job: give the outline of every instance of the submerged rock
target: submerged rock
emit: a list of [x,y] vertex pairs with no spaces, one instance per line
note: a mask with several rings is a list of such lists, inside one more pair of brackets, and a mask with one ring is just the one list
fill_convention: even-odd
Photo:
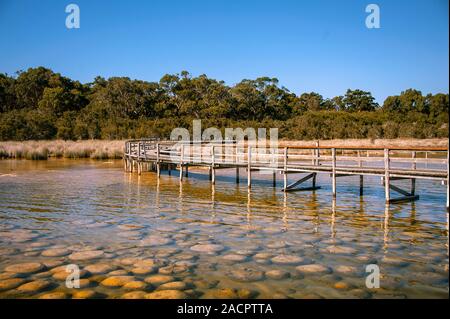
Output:
[[200,280],[194,281],[193,283],[197,288],[202,289],[210,289],[216,287],[220,281],[218,280],[207,281],[207,280],[202,279]]
[[327,252],[334,254],[345,254],[343,255],[350,254],[356,254],[357,250],[353,248],[345,246],[339,246],[331,245],[326,248]]
[[4,273],[0,273],[0,280],[2,280],[14,278],[20,277],[20,274],[9,272],[2,272]]
[[91,286],[92,284],[92,282],[88,279],[80,279],[79,282],[79,288],[86,288]]
[[129,282],[135,281],[135,277],[131,276],[113,276],[105,279],[100,283],[104,286],[113,288],[125,286],[124,285]]
[[318,264],[308,264],[310,265],[305,265],[297,266],[296,269],[298,272],[308,274],[322,274],[331,273],[331,271],[328,267]]
[[247,299],[254,298],[257,294],[257,292],[246,289],[239,289],[237,292],[239,299]]
[[162,291],[158,291],[147,294],[145,296],[146,299],[186,299],[187,297],[186,293],[183,292],[178,290],[160,290]]
[[92,274],[104,274],[112,271],[116,269],[117,267],[110,264],[102,263],[96,263],[98,264],[93,264],[89,265],[84,268],[85,270]]
[[268,247],[266,248],[273,249],[278,249],[287,247],[289,245],[284,241],[274,241],[276,242],[271,242],[266,245]]
[[352,275],[356,276],[360,274],[361,272],[358,268],[353,266],[339,265],[334,268],[334,271],[339,274],[348,275]]
[[30,262],[32,263],[23,263],[11,265],[5,268],[5,271],[18,274],[30,274],[38,272],[44,270],[45,268],[43,264],[34,262]]
[[227,288],[224,288],[220,289],[214,289],[206,291],[204,295],[202,296],[206,299],[239,299],[239,295],[235,289]]
[[[57,280],[61,280],[63,281],[67,279],[67,277],[71,275],[72,273],[71,271],[67,272],[65,268],[64,270],[56,272],[53,273],[52,278],[56,279]],[[82,278],[88,276],[89,274],[86,270],[82,269],[79,273],[80,278]]]
[[303,258],[295,255],[280,255],[273,257],[271,260],[271,262],[276,264],[293,265],[299,264],[303,262],[304,260]]
[[107,274],[109,276],[124,276],[129,275],[129,272],[125,270],[122,269],[118,270],[112,271]]
[[187,286],[185,282],[181,281],[174,281],[172,282],[165,283],[156,288],[159,290],[183,290],[187,289]]
[[158,268],[156,267],[136,267],[131,270],[132,273],[138,275],[145,275],[150,274],[156,272]]
[[260,253],[258,253],[253,256],[254,259],[268,259],[273,257],[274,255],[272,253],[268,253],[262,252]]
[[143,291],[132,291],[134,292],[129,292],[122,295],[121,298],[124,299],[145,299],[147,292]]
[[189,271],[189,267],[185,265],[168,265],[170,266],[163,267],[158,270],[160,274],[166,275],[177,274],[183,273]]
[[5,279],[0,281],[0,291],[4,291],[8,290],[13,289],[19,286],[25,282],[26,281],[20,278],[11,278],[9,279]]
[[45,267],[51,269],[49,268],[54,268],[63,264],[64,264],[64,261],[62,260],[47,260],[43,262],[43,263]]
[[174,277],[166,275],[154,275],[144,279],[145,282],[156,286],[173,281],[174,281]]
[[290,273],[286,271],[282,270],[269,270],[271,271],[267,271],[265,274],[268,278],[276,280],[279,280],[287,278],[290,276]]
[[264,272],[251,268],[239,268],[241,269],[232,270],[228,273],[228,277],[229,277],[234,280],[244,282],[249,282],[262,280],[264,277]]
[[192,246],[190,249],[196,252],[212,254],[218,253],[224,250],[225,248],[224,246],[217,244],[199,244]]
[[67,299],[68,297],[68,295],[66,293],[62,292],[49,292],[51,293],[47,293],[40,296],[39,299]]
[[36,280],[22,285],[17,288],[18,291],[26,293],[36,293],[41,291],[51,286],[50,282],[42,280]]
[[140,242],[140,246],[147,247],[159,246],[168,245],[173,243],[173,239],[152,235],[145,238],[143,238]]
[[129,282],[128,282],[124,285],[123,286],[124,289],[135,290],[143,290],[147,289],[148,285],[144,282],[140,281],[131,281]]
[[101,295],[95,291],[93,290],[80,290],[82,291],[77,291],[73,293],[72,298],[75,299],[95,299],[101,297]]
[[135,257],[128,257],[126,258],[120,259],[119,262],[124,265],[129,266],[134,264],[140,260],[139,258]]
[[222,257],[223,259],[229,262],[243,262],[247,260],[248,258],[247,256],[238,254],[227,254]]
[[74,261],[81,261],[94,259],[102,257],[104,254],[105,253],[101,250],[88,250],[86,251],[82,251],[73,253],[69,255],[69,259],[73,260]]
[[134,224],[120,224],[122,225],[118,225],[117,227],[122,230],[136,230],[144,228],[145,227],[140,225]]
[[154,259],[145,259],[137,261],[133,264],[134,268],[144,268],[161,267],[166,265],[166,261],[162,259],[152,258]]
[[196,256],[191,254],[184,253],[182,254],[176,255],[176,259],[181,260],[179,261],[184,260],[182,261],[186,260],[190,260],[188,261],[196,259]]
[[41,254],[42,256],[49,257],[59,257],[68,255],[72,252],[69,249],[65,248],[49,248],[51,249],[44,250]]
[[345,290],[350,288],[349,284],[345,282],[341,281],[339,282],[338,282],[334,284],[334,288],[337,289]]

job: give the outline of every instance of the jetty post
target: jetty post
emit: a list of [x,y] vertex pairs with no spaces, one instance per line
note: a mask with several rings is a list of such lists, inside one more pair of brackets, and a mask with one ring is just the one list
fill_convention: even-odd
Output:
[[450,163],[449,156],[449,150],[447,150],[447,183],[447,204],[446,202],[447,209],[447,213],[449,213],[449,203],[450,191],[450,187],[449,178],[450,174],[449,161]]
[[336,196],[336,148],[332,148],[332,155],[331,153],[332,161],[332,193],[334,199]]
[[287,173],[288,155],[288,147],[285,147],[284,150],[284,163],[283,174],[284,172],[283,180],[284,188],[282,189],[286,190],[287,188]]
[[179,173],[180,173],[179,177],[180,183],[183,179],[183,165],[184,149],[184,145],[181,145],[180,152],[180,163],[179,161],[180,168]]
[[[359,185],[360,183],[359,190],[360,196],[363,196],[364,190],[364,175],[360,174],[362,175],[359,175]],[[362,166],[361,155],[361,151],[359,150],[357,151],[358,159],[358,167],[361,168],[362,168],[363,164]]]
[[138,159],[137,163],[138,167],[138,175],[141,175],[142,173],[142,162],[140,161],[141,157],[141,151],[142,145],[139,141],[138,146]]
[[385,177],[384,181],[385,185],[385,197],[386,203],[389,203],[390,201],[390,174],[389,172],[390,166],[389,149],[385,148],[384,151],[384,169]]
[[[410,192],[412,196],[415,196],[416,183],[416,179],[414,178],[412,178],[411,181],[411,192]],[[415,159],[416,159],[416,153],[414,150],[412,153],[412,159],[413,161],[412,166],[412,170],[416,170],[417,167]]]
[[216,176],[215,171],[215,147],[213,144],[211,147],[211,179],[213,186],[215,183]]
[[319,166],[320,164],[319,159],[320,161],[320,152],[319,141],[316,141],[316,166]]
[[156,145],[157,152],[156,157],[156,163],[157,177],[159,178],[161,174],[160,165],[160,145],[158,142]]
[[249,190],[251,187],[251,177],[252,179],[251,168],[252,152],[252,148],[250,144],[249,144],[247,148],[248,148],[248,153],[247,158],[248,156],[247,162],[248,160],[247,171],[247,185]]

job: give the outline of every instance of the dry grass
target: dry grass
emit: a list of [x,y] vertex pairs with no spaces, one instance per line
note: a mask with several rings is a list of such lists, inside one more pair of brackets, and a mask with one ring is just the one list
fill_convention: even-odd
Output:
[[80,158],[105,159],[113,159],[122,158],[124,145],[124,141],[118,140],[109,141],[101,140],[66,141],[60,140],[55,140],[53,141],[30,141],[16,142],[14,141],[0,142],[0,158],[30,159],[35,160],[47,159],[49,157]]

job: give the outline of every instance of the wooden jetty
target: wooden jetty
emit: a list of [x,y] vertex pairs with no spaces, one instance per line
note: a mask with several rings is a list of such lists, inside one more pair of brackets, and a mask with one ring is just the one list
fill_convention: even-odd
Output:
[[[209,178],[214,185],[216,178],[216,170],[226,168],[236,168],[236,183],[240,182],[240,168],[247,172],[247,185],[250,190],[252,183],[252,172],[259,170],[272,174],[273,184],[275,188],[277,174],[283,175],[283,186],[282,191],[287,192],[315,190],[321,188],[316,182],[317,173],[327,174],[331,177],[333,198],[337,196],[337,181],[339,177],[348,176],[359,176],[359,193],[363,196],[364,186],[364,176],[380,176],[384,186],[386,203],[415,200],[420,197],[416,193],[416,179],[440,180],[447,190],[447,211],[449,206],[449,155],[448,148],[437,147],[393,148],[378,148],[374,147],[358,148],[347,147],[341,148],[322,146],[305,147],[301,146],[271,147],[271,145],[254,143],[236,143],[232,141],[190,142],[160,141],[152,138],[126,141],[124,152],[124,168],[126,172],[136,172],[140,174],[144,171],[155,171],[159,179],[162,170],[168,170],[170,175],[172,170],[178,169],[180,182],[187,176],[189,167],[207,167],[209,172]],[[403,189],[393,183],[398,180],[410,180],[410,189]],[[288,174],[306,174],[299,179],[292,183],[288,184]],[[391,191],[398,193],[400,197],[391,197]],[[310,182],[309,186],[304,185]]]

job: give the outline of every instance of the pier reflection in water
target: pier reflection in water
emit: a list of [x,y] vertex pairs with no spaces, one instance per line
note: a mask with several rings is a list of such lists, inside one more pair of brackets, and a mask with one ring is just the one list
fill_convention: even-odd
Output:
[[[422,199],[413,203],[385,205],[383,187],[378,178],[367,178],[364,196],[360,197],[356,179],[351,177],[340,178],[338,187],[344,189],[334,201],[330,195],[331,185],[326,177],[319,177],[317,183],[323,187],[317,191],[286,194],[271,186],[273,181],[265,174],[254,174],[253,188],[249,192],[245,183],[235,184],[234,170],[222,170],[217,173],[215,186],[210,183],[207,171],[190,170],[188,179],[179,182],[177,174],[170,176],[165,171],[159,180],[154,173],[123,174],[121,161],[50,160],[46,161],[0,161],[0,297],[26,297],[37,298],[56,291],[68,297],[80,297],[74,290],[66,288],[58,273],[58,266],[74,263],[87,270],[85,286],[76,291],[91,291],[94,297],[155,297],[154,291],[167,290],[155,281],[162,274],[173,282],[165,296],[200,298],[218,297],[295,298],[404,298],[429,297],[448,298],[448,216],[445,206],[445,188],[432,181],[416,181]],[[365,287],[365,266],[374,263],[380,265],[381,277],[379,290]],[[29,262],[43,264],[42,268],[28,273],[18,273],[18,268],[9,266]],[[135,285],[116,283],[117,287],[104,279],[125,274]],[[22,289],[24,283],[42,281],[40,287]],[[81,252],[99,252],[95,257]],[[9,284],[16,277],[17,286]],[[99,264],[107,264],[101,272]]]

